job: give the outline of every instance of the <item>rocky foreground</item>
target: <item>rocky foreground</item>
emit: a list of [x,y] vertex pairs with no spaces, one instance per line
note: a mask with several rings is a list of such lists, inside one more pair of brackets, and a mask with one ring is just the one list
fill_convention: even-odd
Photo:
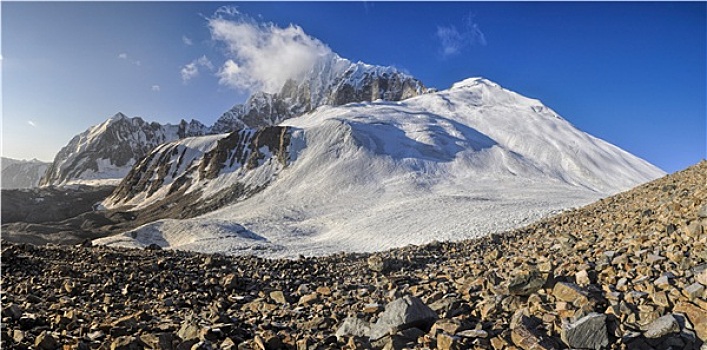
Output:
[[408,247],[375,254],[341,254],[328,257],[291,260],[267,260],[251,257],[231,257],[162,250],[133,250],[84,246],[41,246],[2,244],[2,347],[18,349],[252,349],[356,349],[360,348],[513,349],[707,349],[707,161],[688,169],[618,195],[505,234],[494,234],[482,239]]

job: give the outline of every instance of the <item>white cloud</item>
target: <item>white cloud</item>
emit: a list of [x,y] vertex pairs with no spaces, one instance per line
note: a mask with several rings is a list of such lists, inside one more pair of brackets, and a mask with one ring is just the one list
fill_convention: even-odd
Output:
[[454,55],[459,53],[467,47],[477,45],[485,46],[487,42],[484,34],[481,30],[477,23],[473,22],[473,15],[469,14],[464,20],[463,27],[461,33],[454,25],[444,26],[438,26],[437,29],[436,36],[440,41],[441,49],[441,53],[443,57]]
[[162,88],[158,85],[152,85],[151,88],[151,90],[155,92],[159,92],[161,89]]
[[132,59],[129,59],[128,54],[123,52],[123,53],[118,54],[118,58],[121,59],[125,60],[137,66],[139,66],[141,65],[141,61]]
[[182,37],[182,41],[185,45],[190,46],[194,45],[193,44],[193,41],[189,38],[187,36],[183,35]]
[[238,7],[232,6],[230,6],[226,5],[228,6],[223,6],[216,10],[214,16],[214,17],[218,17],[222,15],[231,16],[235,16],[240,15],[240,13],[237,8]]
[[30,120],[27,120],[27,124],[31,126],[32,127],[36,127],[37,125],[34,121]]
[[199,76],[199,69],[200,67],[208,69],[210,71],[214,71],[215,68],[210,60],[206,56],[202,56],[183,66],[180,71],[181,76],[184,83],[198,76]]
[[227,52],[227,59],[217,73],[221,84],[240,90],[278,92],[288,79],[301,79],[320,59],[331,54],[330,48],[317,39],[307,35],[301,27],[294,25],[282,28],[270,23],[259,23],[247,16],[240,14],[234,7],[226,7],[218,10],[213,17],[208,20],[208,25],[213,39],[224,44]]

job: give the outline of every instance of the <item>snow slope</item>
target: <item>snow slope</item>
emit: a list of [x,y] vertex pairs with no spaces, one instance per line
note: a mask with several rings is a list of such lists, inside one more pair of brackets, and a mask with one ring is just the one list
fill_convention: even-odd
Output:
[[266,189],[249,199],[193,219],[183,220],[160,220],[117,236],[101,239],[96,243],[135,246],[157,243],[170,248],[236,254],[255,254],[271,257],[295,257],[299,255],[321,255],[341,251],[373,251],[437,240],[458,240],[513,228],[570,207],[582,205],[664,175],[660,169],[606,142],[578,130],[539,101],[521,96],[485,79],[473,78],[458,83],[448,90],[423,95],[399,102],[354,103],[337,107],[325,106],[301,117],[287,120],[280,125],[292,128],[289,150],[290,163]]

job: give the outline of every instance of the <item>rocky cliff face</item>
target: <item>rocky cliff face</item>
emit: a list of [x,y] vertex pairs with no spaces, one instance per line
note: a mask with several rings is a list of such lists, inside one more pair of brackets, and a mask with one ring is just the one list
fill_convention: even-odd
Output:
[[303,81],[289,80],[277,94],[257,93],[250,97],[245,104],[238,104],[221,116],[214,125],[212,132],[227,132],[243,128],[276,125],[282,121],[311,111],[323,105],[337,106],[349,103],[379,100],[398,101],[432,91],[424,86],[419,80],[392,67],[374,66],[360,62],[356,63],[335,56],[328,60],[324,60],[314,67]]
[[[208,192],[211,187],[221,189],[237,186],[243,196],[270,181],[283,168],[287,165],[290,140],[290,127],[269,126],[257,129],[245,129],[226,134],[189,138],[161,145],[151,152],[131,170],[113,193],[104,203],[107,208],[139,205],[145,207],[169,198],[171,202],[178,201],[178,194],[197,192],[205,192],[201,204],[208,205],[209,200],[220,196],[220,191]],[[254,180],[248,176],[258,171],[262,175]]]
[[207,134],[209,129],[199,122],[193,120],[189,122],[183,121],[178,125],[163,125],[154,122],[149,123],[138,117],[128,118],[123,113],[119,113],[103,123],[92,127],[75,137],[56,155],[55,159],[41,180],[39,185],[63,185],[75,183],[114,184],[118,182],[125,176],[135,163],[158,145],[185,137]]

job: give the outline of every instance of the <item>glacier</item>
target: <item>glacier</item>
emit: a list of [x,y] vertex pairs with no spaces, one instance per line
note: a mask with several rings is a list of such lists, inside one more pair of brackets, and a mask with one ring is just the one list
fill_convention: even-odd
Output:
[[[470,78],[455,84],[448,90],[427,93],[398,102],[381,100],[333,106],[324,105],[309,113],[278,123],[291,130],[286,167],[259,167],[257,180],[269,185],[250,198],[191,219],[162,219],[117,235],[96,240],[97,244],[140,247],[155,243],[170,249],[293,258],[302,255],[324,255],[339,252],[369,252],[434,241],[459,240],[512,229],[566,209],[583,205],[665,175],[664,171],[617,147],[577,129],[540,101],[522,96],[486,79]],[[206,197],[228,187],[233,173],[225,172],[210,180],[195,183]],[[131,205],[148,205],[137,201]]]

